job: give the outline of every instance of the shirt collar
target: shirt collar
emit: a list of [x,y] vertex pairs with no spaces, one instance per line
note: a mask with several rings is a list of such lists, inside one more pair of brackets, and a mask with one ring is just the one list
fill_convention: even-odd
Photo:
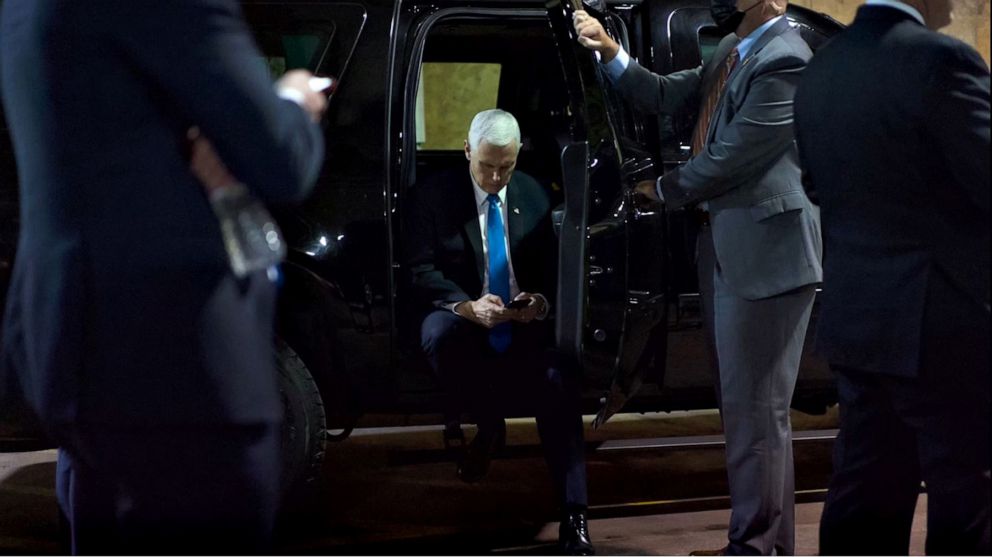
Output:
[[[481,210],[484,204],[487,200],[489,194],[480,187],[469,169],[470,178],[472,182],[474,190],[477,208]],[[505,205],[507,186],[503,186],[497,194],[500,200],[500,205]]]
[[753,46],[764,33],[777,22],[784,17],[780,15],[773,18],[761,25],[740,41],[737,46],[738,56],[740,60],[744,60]]
[[925,26],[926,24],[922,15],[917,9],[905,3],[895,0],[868,0],[864,3],[867,5],[872,5],[887,6],[904,12],[910,15],[920,23],[920,24]]

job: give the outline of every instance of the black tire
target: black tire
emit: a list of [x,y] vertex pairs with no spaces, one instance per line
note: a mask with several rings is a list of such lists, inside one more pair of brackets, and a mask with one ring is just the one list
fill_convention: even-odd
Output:
[[324,458],[326,417],[323,402],[317,386],[307,367],[294,350],[282,341],[276,341],[276,354],[280,393],[284,411],[284,420],[282,430],[282,461],[283,465],[282,480],[284,506],[291,507],[307,500],[316,488]]

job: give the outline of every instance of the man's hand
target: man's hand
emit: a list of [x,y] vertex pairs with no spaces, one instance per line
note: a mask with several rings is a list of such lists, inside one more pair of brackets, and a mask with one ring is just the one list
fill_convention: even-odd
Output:
[[635,192],[645,197],[652,202],[660,202],[661,200],[658,195],[656,184],[656,180],[644,180],[639,182],[635,186]]
[[491,328],[497,325],[511,320],[513,310],[506,309],[499,295],[487,294],[477,300],[462,302],[455,307],[455,312],[462,317],[481,325],[487,328]]
[[276,83],[276,89],[280,91],[294,91],[293,96],[300,99],[300,104],[310,116],[312,121],[319,122],[327,106],[327,99],[323,93],[313,91],[310,86],[310,79],[314,75],[306,70],[297,69],[286,72]]
[[615,58],[620,48],[619,44],[607,34],[600,21],[593,17],[583,10],[577,10],[573,16],[573,23],[578,36],[578,42],[586,48],[600,52],[602,62],[607,63]]
[[513,300],[524,300],[528,301],[528,305],[522,308],[508,310],[511,314],[511,318],[515,321],[523,323],[529,323],[540,315],[545,311],[545,301],[540,297],[526,292],[522,292]]
[[187,138],[191,142],[190,169],[194,175],[201,183],[208,193],[215,190],[237,183],[237,179],[230,173],[209,141],[200,132],[199,128],[193,127],[187,131]]

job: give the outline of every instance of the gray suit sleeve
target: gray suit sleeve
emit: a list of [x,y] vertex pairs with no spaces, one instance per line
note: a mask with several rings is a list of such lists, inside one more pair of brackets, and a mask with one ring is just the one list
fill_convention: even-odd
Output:
[[675,113],[699,92],[703,66],[662,76],[652,73],[638,64],[635,60],[631,59],[629,65],[617,83],[617,87],[627,102],[636,110],[644,114]]
[[797,85],[806,61],[800,57],[790,55],[756,62],[763,65],[755,69],[742,105],[728,124],[721,128],[713,140],[706,145],[705,149],[680,168],[660,178],[660,186],[670,210],[686,205],[713,198],[754,180],[794,145],[793,102]]

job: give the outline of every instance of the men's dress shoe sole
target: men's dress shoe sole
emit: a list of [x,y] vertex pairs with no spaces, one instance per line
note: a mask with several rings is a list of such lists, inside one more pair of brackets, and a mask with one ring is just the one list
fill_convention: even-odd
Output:
[[714,556],[722,556],[727,554],[727,547],[711,550],[697,550],[689,552],[689,556],[697,556],[701,557]]
[[596,554],[594,549],[591,545],[587,547],[566,547],[562,548],[562,554],[566,555],[575,556],[592,556]]

